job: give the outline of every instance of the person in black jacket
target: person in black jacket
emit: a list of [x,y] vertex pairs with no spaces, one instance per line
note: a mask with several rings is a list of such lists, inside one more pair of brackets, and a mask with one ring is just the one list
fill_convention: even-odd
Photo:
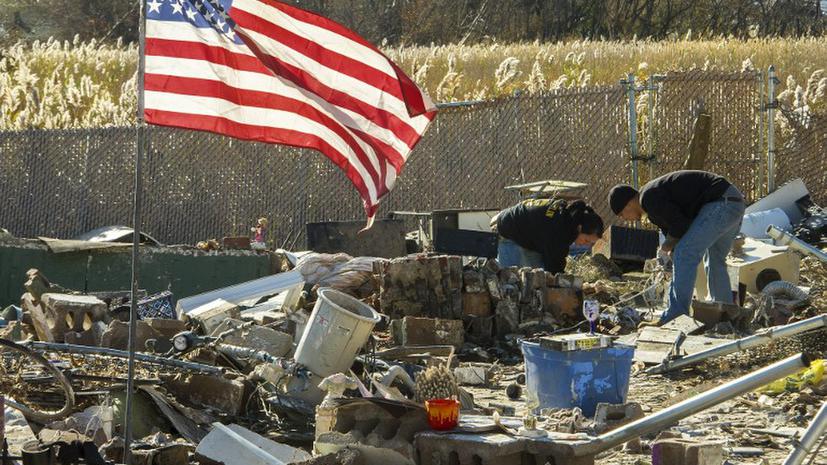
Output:
[[514,266],[523,267],[542,268],[549,272],[556,273],[564,271],[570,246],[574,243],[578,245],[591,246],[603,235],[603,221],[599,215],[583,201],[570,202],[562,199],[530,199],[522,202],[499,213],[496,218],[496,229],[500,236],[497,260],[502,267]]
[[745,207],[743,196],[739,190],[723,177],[705,171],[675,171],[649,182],[638,191],[627,185],[614,186],[609,195],[609,203],[615,214],[628,221],[637,221],[647,215],[650,222],[658,226],[666,237],[660,252],[672,256],[673,274],[669,296],[669,306],[659,322],[665,323],[683,314],[688,314],[696,278],[698,265],[703,258],[710,292],[713,301],[733,303],[733,296],[731,282],[727,271],[726,258],[740,229]]

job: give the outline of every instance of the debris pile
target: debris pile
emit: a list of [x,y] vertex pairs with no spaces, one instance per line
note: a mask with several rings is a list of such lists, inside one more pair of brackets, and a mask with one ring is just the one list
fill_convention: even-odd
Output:
[[[130,292],[80,292],[62,287],[34,268],[25,275],[20,302],[0,312],[0,393],[4,403],[6,456],[26,462],[36,456],[82,457],[82,463],[197,464],[444,464],[448,463],[685,464],[755,463],[743,458],[758,457],[774,464],[785,457],[813,419],[827,395],[823,358],[827,300],[827,265],[814,254],[802,258],[794,247],[778,247],[766,239],[746,238],[729,260],[729,270],[740,286],[737,305],[695,301],[691,312],[661,327],[637,327],[663,311],[671,270],[657,259],[642,266],[597,254],[571,259],[565,273],[553,274],[539,269],[499,267],[497,260],[422,253],[391,259],[308,252],[266,252],[282,272],[193,295],[139,292],[135,328],[134,394],[127,396]],[[812,209],[797,237],[816,243],[819,213]],[[452,431],[435,431],[453,415],[433,400],[445,400],[461,407]],[[248,248],[250,241],[223,239],[224,248]],[[126,438],[127,399],[131,398],[130,438]],[[701,278],[695,295],[707,294]]]

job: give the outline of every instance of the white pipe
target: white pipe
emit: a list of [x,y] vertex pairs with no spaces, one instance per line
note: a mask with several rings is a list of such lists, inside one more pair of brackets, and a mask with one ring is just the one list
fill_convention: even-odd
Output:
[[803,368],[808,367],[813,357],[801,353],[717,387],[646,417],[604,434],[590,441],[574,444],[572,448],[575,456],[593,456],[641,436],[663,430],[683,419],[720,403],[756,389],[769,383],[797,372]]
[[827,431],[827,401],[825,401],[818,412],[813,419],[801,439],[794,442],[794,447],[790,454],[783,463],[783,465],[802,465],[807,456],[816,452],[817,442],[820,437]]
[[707,359],[725,355],[768,344],[771,341],[785,338],[805,332],[827,326],[827,314],[822,314],[808,319],[780,326],[772,327],[750,336],[721,345],[678,359],[665,361],[661,364],[647,369],[646,373],[653,374],[664,373],[695,364]]
[[823,262],[827,263],[827,253],[801,240],[794,236],[771,225],[767,230],[767,234],[779,245],[787,246],[804,254],[814,256]]

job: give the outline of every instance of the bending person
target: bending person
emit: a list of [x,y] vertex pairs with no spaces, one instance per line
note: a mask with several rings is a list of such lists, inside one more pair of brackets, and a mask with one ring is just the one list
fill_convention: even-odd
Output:
[[673,266],[673,275],[669,293],[668,309],[661,317],[662,324],[689,312],[699,263],[703,258],[710,292],[713,301],[730,303],[734,300],[726,263],[726,258],[740,229],[745,209],[744,199],[740,191],[723,177],[705,171],[678,171],[663,176],[646,184],[638,191],[627,185],[617,185],[609,193],[609,203],[614,213],[628,221],[637,221],[647,215],[650,222],[658,226],[666,237],[666,241],[661,247],[661,252],[672,256]]
[[542,268],[549,272],[558,273],[564,271],[570,247],[573,243],[583,246],[591,246],[603,235],[603,221],[599,215],[583,201],[568,201],[560,199],[533,199],[524,201],[499,213],[491,223],[496,223],[496,229],[500,236],[497,260],[502,267],[516,266],[523,267]]

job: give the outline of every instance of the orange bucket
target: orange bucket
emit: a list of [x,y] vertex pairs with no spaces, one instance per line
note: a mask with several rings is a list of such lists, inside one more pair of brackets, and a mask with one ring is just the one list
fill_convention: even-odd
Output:
[[425,401],[426,410],[429,424],[432,429],[441,431],[454,429],[458,424],[460,407],[459,401],[449,399],[433,399]]

